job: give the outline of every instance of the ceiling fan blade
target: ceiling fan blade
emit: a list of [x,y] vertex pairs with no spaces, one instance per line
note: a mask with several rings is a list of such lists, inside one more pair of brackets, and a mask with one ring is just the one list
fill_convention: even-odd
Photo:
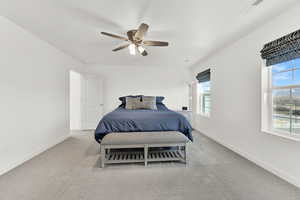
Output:
[[168,46],[169,43],[168,42],[158,41],[143,41],[143,44],[147,46]]
[[129,40],[125,37],[113,34],[105,32],[101,32],[101,34],[111,37],[119,39],[126,41],[127,41]]
[[147,32],[149,27],[150,26],[144,23],[142,23],[139,27],[135,35],[135,38],[138,40],[143,40],[143,39]]
[[120,46],[112,50],[112,51],[116,51],[121,50],[128,47],[130,44],[127,44]]

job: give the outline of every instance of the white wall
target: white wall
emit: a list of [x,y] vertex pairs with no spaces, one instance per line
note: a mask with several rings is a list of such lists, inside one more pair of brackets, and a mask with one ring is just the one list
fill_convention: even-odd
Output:
[[69,66],[76,66],[78,63],[53,47],[4,18],[0,16],[0,53],[1,57],[0,62],[0,132],[0,175],[34,156],[66,138],[69,134],[69,77],[68,70]]
[[211,118],[196,116],[196,128],[202,132],[240,153],[276,174],[297,185],[300,187],[300,143],[264,133],[260,131],[261,117],[260,98],[261,78],[261,61],[259,52],[264,44],[272,40],[299,29],[300,27],[300,14],[299,16],[300,4],[274,19],[230,46],[220,51],[206,60],[196,65],[193,71],[193,77],[204,68],[210,66],[212,70],[212,109]]
[[164,103],[171,109],[180,110],[182,106],[188,106],[188,86],[186,82],[188,78],[188,70],[182,68],[173,66],[162,68],[155,66],[152,67],[148,66],[144,66],[136,67],[128,66],[114,67],[90,66],[90,72],[99,73],[104,79],[104,108],[106,113],[116,108],[121,103],[118,99],[119,96],[142,94],[143,95],[164,96],[165,98]]

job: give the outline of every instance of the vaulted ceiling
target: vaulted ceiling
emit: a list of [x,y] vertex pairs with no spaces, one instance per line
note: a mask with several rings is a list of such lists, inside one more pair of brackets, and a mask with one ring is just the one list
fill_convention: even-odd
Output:
[[[265,0],[257,6],[252,6],[253,0],[163,0],[159,1],[151,0],[45,0],[28,0],[24,1],[16,0],[7,0],[0,3],[0,10],[1,14],[67,54],[87,64],[100,64],[104,66],[167,66],[173,65],[180,66],[188,66],[200,59],[204,58],[230,42],[237,39],[259,25],[288,8],[298,0]],[[137,28],[141,22],[149,23],[150,27],[146,39],[169,41],[170,47],[146,47],[149,53],[147,57],[129,55],[127,49],[117,52],[110,51],[123,42],[98,34],[102,31],[125,35],[127,30]]]

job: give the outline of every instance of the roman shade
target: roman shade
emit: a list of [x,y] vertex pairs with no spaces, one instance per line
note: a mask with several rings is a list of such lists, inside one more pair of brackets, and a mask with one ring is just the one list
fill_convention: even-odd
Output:
[[210,81],[210,69],[208,69],[204,71],[197,74],[196,79],[197,79],[199,83],[204,82]]
[[263,49],[261,51],[261,57],[266,60],[266,65],[269,66],[295,59],[300,58],[300,30],[298,30],[278,39],[268,43],[264,45]]

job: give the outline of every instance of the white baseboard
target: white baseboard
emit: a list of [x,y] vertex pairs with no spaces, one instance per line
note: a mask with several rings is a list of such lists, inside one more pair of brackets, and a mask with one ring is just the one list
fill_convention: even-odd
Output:
[[29,156],[27,156],[20,160],[14,163],[10,166],[5,169],[0,170],[0,176],[6,173],[22,164],[40,154],[51,148],[67,139],[68,138],[70,137],[70,134],[66,135],[63,135],[65,136],[59,138],[50,144],[47,145],[43,147],[39,150],[33,153]]
[[195,130],[199,132],[218,143],[223,146],[231,150],[257,165],[268,171],[282,179],[294,185],[299,188],[300,188],[300,181],[288,175],[281,170],[275,168],[269,164],[263,161],[258,159],[254,156],[235,147],[231,145],[227,144],[226,144],[222,141],[207,134],[196,129]]

